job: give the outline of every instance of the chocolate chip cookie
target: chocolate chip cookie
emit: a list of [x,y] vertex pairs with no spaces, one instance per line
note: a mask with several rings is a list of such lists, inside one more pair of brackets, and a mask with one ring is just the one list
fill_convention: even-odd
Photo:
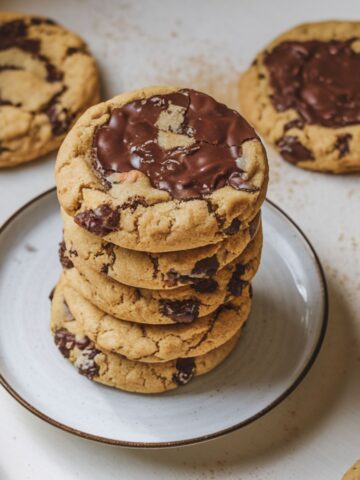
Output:
[[236,345],[238,335],[220,347],[204,355],[196,357],[180,358],[169,362],[148,364],[129,360],[121,355],[108,352],[97,347],[84,332],[81,322],[74,318],[64,300],[62,283],[60,283],[55,290],[52,302],[51,327],[55,343],[62,355],[75,365],[79,373],[94,381],[116,388],[128,391],[147,394],[154,393],[159,393],[175,389],[180,386],[187,384],[193,377],[204,374],[212,370],[222,362],[229,355]]
[[76,256],[70,256],[69,251],[61,243],[60,256],[64,269],[65,282],[81,295],[102,310],[120,319],[138,323],[153,324],[192,323],[198,318],[209,314],[217,309],[223,303],[240,296],[257,271],[260,262],[262,243],[262,233],[260,229],[254,239],[239,257],[219,271],[211,279],[199,279],[197,283],[170,290],[153,290],[130,287],[108,278],[91,269],[88,265]]
[[300,25],[281,35],[260,52],[249,69],[245,72],[240,81],[240,97],[242,112],[252,124],[280,153],[285,160],[297,166],[305,169],[336,173],[360,171],[360,69],[360,22],[330,21]]
[[190,250],[153,254],[125,249],[105,241],[89,233],[77,225],[72,218],[62,210],[62,215],[64,223],[64,241],[70,258],[78,257],[92,269],[109,277],[121,283],[135,287],[150,289],[172,289],[183,285],[192,284],[211,279],[216,273],[231,262],[241,254],[261,227],[260,213],[257,215],[250,225],[221,242]]
[[65,301],[75,319],[81,323],[84,332],[94,343],[99,348],[114,353],[120,354],[131,360],[149,363],[165,362],[179,358],[195,357],[205,354],[229,341],[233,336],[237,334],[249,316],[251,304],[251,291],[249,283],[243,287],[241,296],[226,304],[222,305],[212,314],[199,318],[191,324],[163,325],[146,325],[120,320],[110,315],[106,314],[65,283],[63,290]]
[[56,181],[60,204],[81,228],[110,242],[128,249],[150,252],[165,252],[191,249],[218,242],[236,233],[243,223],[248,223],[257,213],[265,197],[268,179],[268,169],[265,151],[253,128],[237,113],[205,94],[188,89],[154,87],[123,94],[89,109],[79,120],[65,139],[59,152],[56,167]]
[[360,460],[359,460],[346,472],[342,479],[343,480],[360,480]]
[[96,64],[83,40],[48,18],[12,13],[0,12],[0,167],[8,167],[34,159],[55,149],[60,145],[65,135],[80,114],[89,107],[100,100],[98,74]]

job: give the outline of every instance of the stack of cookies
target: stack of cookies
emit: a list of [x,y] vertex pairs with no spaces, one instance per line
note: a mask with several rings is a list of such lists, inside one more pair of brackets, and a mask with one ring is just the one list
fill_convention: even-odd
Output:
[[251,281],[259,266],[262,244],[260,209],[266,193],[268,174],[266,154],[256,133],[239,114],[204,94],[193,90],[158,87],[126,93],[91,108],[79,119],[62,144],[56,164],[56,179],[64,226],[64,238],[59,248],[63,272],[53,295],[51,327],[58,349],[87,377],[110,386],[133,392],[156,393],[167,391],[189,382],[192,377],[208,372],[221,363],[234,348],[250,311],[252,298]]

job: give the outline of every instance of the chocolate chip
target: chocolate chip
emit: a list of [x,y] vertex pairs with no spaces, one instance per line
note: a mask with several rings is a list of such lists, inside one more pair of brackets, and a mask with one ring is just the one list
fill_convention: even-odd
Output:
[[139,196],[135,196],[130,200],[132,201],[125,202],[121,205],[121,209],[124,210],[129,209],[132,213],[136,211],[136,210],[140,205],[146,208],[147,207],[149,206],[147,202],[146,201],[145,197]]
[[243,265],[239,263],[240,264],[237,264],[235,269],[228,284],[228,290],[232,295],[237,297],[241,295],[243,291],[243,288],[249,283],[246,281],[242,280],[241,276],[244,274],[247,268],[247,265]]
[[284,132],[292,128],[294,128],[303,129],[304,125],[304,120],[300,118],[298,118],[288,122],[284,125],[283,130]]
[[48,297],[50,301],[52,301],[54,296],[56,286],[55,288],[54,286],[50,292]]
[[352,138],[352,134],[344,134],[338,136],[335,144],[335,148],[339,151],[339,158],[341,158],[350,152],[349,144],[349,140]]
[[40,25],[45,24],[54,26],[58,24],[57,23],[51,19],[43,17],[32,17],[30,20],[30,24],[33,25]]
[[170,287],[175,286],[179,283],[181,284],[185,284],[190,283],[192,279],[189,275],[182,275],[177,272],[173,269],[172,269],[166,273],[167,278],[165,281],[166,285]]
[[156,255],[149,254],[149,258],[153,266],[153,272],[152,276],[154,280],[157,276],[159,272],[159,262],[158,257],[154,256]]
[[98,207],[94,210],[90,210],[84,211],[78,214],[74,218],[74,220],[77,224],[91,233],[98,236],[104,236],[108,234],[117,230],[119,226],[120,216],[119,210],[114,210],[108,205],[105,204]]
[[2,65],[0,65],[0,72],[5,71],[14,71],[23,70],[23,68],[16,65],[4,64]]
[[74,55],[72,54],[80,53],[85,54],[87,53],[84,47],[69,47],[67,50],[66,55],[69,56]]
[[66,245],[64,241],[61,241],[59,244],[59,250],[58,248],[59,258],[60,262],[63,267],[67,269],[70,269],[74,267],[73,263],[67,254],[67,252]]
[[217,290],[218,286],[218,284],[214,279],[208,278],[210,279],[201,279],[197,280],[194,284],[191,285],[192,288],[199,293],[213,293]]
[[56,82],[63,80],[63,72],[62,72],[54,65],[47,60],[45,56],[39,56],[45,63],[47,74],[46,80],[51,83]]
[[231,223],[224,231],[225,234],[230,236],[233,235],[239,231],[241,223],[239,219],[238,218],[234,218]]
[[69,358],[71,351],[76,347],[81,351],[76,360],[75,365],[78,369],[79,373],[91,379],[98,374],[99,368],[94,359],[100,351],[96,349],[93,342],[86,336],[80,338],[70,332],[65,328],[63,327],[55,331],[54,338],[55,343],[59,350],[65,358]]
[[297,137],[293,136],[284,136],[276,142],[276,143],[280,150],[280,152],[284,159],[290,163],[295,164],[300,161],[304,161],[313,160],[312,152],[308,149],[299,141]]
[[198,318],[200,301],[196,299],[178,300],[169,300],[163,299],[159,301],[161,305],[160,309],[160,313],[170,318],[177,323],[191,323]]
[[233,188],[237,190],[245,191],[249,193],[253,193],[259,191],[259,189],[248,183],[244,178],[244,174],[241,172],[232,172],[228,179],[228,184]]
[[188,383],[193,377],[195,373],[196,369],[195,362],[193,358],[181,358],[176,360],[176,367],[177,371],[172,378],[175,383],[180,386]]
[[54,335],[54,339],[55,343],[59,350],[65,358],[69,358],[71,350],[73,350],[75,346],[75,337],[76,336],[71,333],[65,328],[61,328],[57,330],[56,330]]
[[103,274],[107,275],[109,270],[109,264],[103,264],[100,269],[100,272]]
[[52,127],[52,133],[57,136],[62,135],[68,131],[73,119],[75,116],[75,114],[70,114],[67,108],[62,108],[58,109],[57,105],[55,104],[48,108],[45,112],[48,117]]
[[214,255],[210,257],[207,257],[196,262],[191,272],[194,275],[202,276],[207,277],[214,275],[217,271],[219,267],[219,263],[216,255]]
[[91,380],[99,374],[100,366],[95,362],[94,358],[101,352],[95,348],[93,343],[91,341],[91,347],[88,347],[82,351],[81,355],[76,359],[75,365],[78,369],[79,373],[84,376]]

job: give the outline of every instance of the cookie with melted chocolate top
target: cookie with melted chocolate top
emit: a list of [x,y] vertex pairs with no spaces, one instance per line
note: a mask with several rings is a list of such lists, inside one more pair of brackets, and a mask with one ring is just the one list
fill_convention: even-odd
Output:
[[324,172],[341,173],[360,171],[360,85],[358,79],[360,75],[360,22],[331,21],[300,25],[281,35],[260,52],[251,66],[243,75],[240,81],[240,101],[243,113],[251,123],[270,143],[274,145],[285,160],[292,164],[305,169]]
[[100,347],[86,335],[82,322],[71,313],[66,304],[64,297],[64,285],[60,281],[55,290],[52,302],[51,319],[51,330],[53,334],[55,343],[61,354],[75,366],[81,374],[94,381],[126,391],[146,394],[159,393],[175,389],[188,383],[193,377],[204,374],[212,370],[223,361],[229,355],[236,345],[240,332],[233,336],[230,340],[208,353],[196,357],[178,358],[167,362],[147,363],[127,359],[124,355],[113,353]]
[[58,148],[70,128],[83,111],[100,100],[98,74],[96,64],[83,40],[48,18],[12,13],[0,12],[0,167],[10,167],[36,158]]
[[205,94],[193,90],[162,87],[155,87],[123,94],[89,109],[81,118],[68,135],[59,152],[56,167],[56,178],[59,200],[63,208],[81,228],[93,235],[124,248],[153,253],[186,250],[217,243],[235,234],[256,215],[265,197],[268,178],[266,154],[255,131],[239,114]]

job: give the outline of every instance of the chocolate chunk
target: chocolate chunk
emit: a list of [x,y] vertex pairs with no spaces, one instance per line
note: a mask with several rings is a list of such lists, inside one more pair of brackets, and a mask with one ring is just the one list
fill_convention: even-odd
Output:
[[54,339],[55,343],[59,350],[65,358],[69,358],[71,350],[73,350],[75,346],[75,337],[76,336],[71,333],[65,328],[61,328],[57,330],[56,330],[54,335]]
[[239,263],[240,264],[237,264],[235,269],[228,284],[227,290],[228,288],[228,290],[232,295],[237,297],[241,295],[245,286],[249,284],[248,283],[247,281],[242,280],[242,275],[246,272],[247,266],[248,265],[243,265]]
[[264,62],[270,74],[270,82],[273,92],[271,99],[275,108],[281,112],[291,108],[296,110],[305,123],[316,124],[333,128],[360,123],[360,88],[359,84],[360,72],[360,53],[350,47],[357,38],[352,38],[345,41],[334,40],[328,41],[313,40],[309,41],[286,41],[278,45],[265,55]]
[[169,300],[163,299],[159,301],[161,305],[160,313],[170,318],[177,323],[191,323],[198,318],[200,301],[196,299],[178,300]]
[[94,343],[86,336],[81,338],[75,337],[75,345],[81,352],[78,356],[76,360],[75,365],[78,369],[79,373],[85,376],[90,379],[93,379],[99,372],[99,367],[95,361],[95,357],[101,352],[96,349]]
[[101,352],[95,348],[93,343],[91,342],[89,346],[82,351],[80,355],[76,360],[75,365],[78,369],[79,373],[84,376],[91,380],[98,375],[100,367],[95,361],[95,357]]
[[216,291],[218,287],[218,283],[214,279],[210,278],[208,279],[201,279],[197,280],[194,284],[191,285],[192,288],[199,293],[212,293]]
[[[93,142],[93,164],[99,174],[106,177],[114,172],[126,172],[136,169],[147,175],[153,187],[168,191],[174,199],[182,199],[201,198],[228,184],[238,190],[257,191],[254,187],[245,182],[243,172],[237,165],[236,161],[242,154],[242,145],[245,141],[258,138],[255,132],[239,114],[205,94],[191,90],[182,90],[175,93],[154,96],[150,98],[131,102],[120,108],[112,109],[109,122],[96,130]],[[161,147],[158,142],[159,129],[156,124],[161,114],[166,112],[170,106],[177,106],[182,110],[184,117],[181,125],[176,133],[189,136],[193,141],[191,145],[166,149]]]
[[104,236],[118,229],[120,220],[120,214],[118,210],[114,210],[108,205],[105,204],[98,207],[94,210],[88,210],[80,213],[75,216],[74,220],[78,225],[87,230],[91,233],[98,236]]
[[0,65],[0,72],[7,71],[14,71],[23,70],[23,68],[16,65],[4,64],[2,65]]
[[55,294],[55,290],[56,286],[55,288],[54,286],[50,292],[48,297],[51,302],[53,300],[54,292]]
[[284,136],[275,143],[280,148],[280,152],[284,159],[290,163],[295,164],[300,161],[306,161],[313,160],[312,152],[308,149],[299,141],[297,137],[293,136]]
[[187,384],[193,377],[195,373],[196,369],[195,362],[193,358],[181,358],[176,360],[176,367],[177,371],[172,377],[174,382],[179,386]]
[[297,118],[286,123],[283,128],[284,132],[292,128],[294,128],[303,129],[304,125],[304,120],[300,118]]
[[28,31],[28,27],[24,20],[14,20],[13,21],[7,22],[0,25],[0,50],[4,50],[16,47],[20,49],[30,53],[37,54],[40,50],[40,41],[36,39],[27,38]]
[[205,277],[213,276],[217,271],[219,267],[219,263],[216,255],[213,255],[213,256],[205,258],[196,262],[192,270],[192,275],[200,276]]
[[339,151],[339,158],[341,158],[350,152],[349,144],[349,140],[352,138],[352,134],[344,134],[338,136],[335,144],[335,148]]
[[154,280],[157,276],[159,272],[159,262],[158,257],[154,256],[156,255],[149,254],[149,258],[153,266],[153,274],[152,276]]
[[121,209],[124,210],[129,209],[132,213],[136,210],[139,205],[142,205],[143,207],[147,207],[149,206],[144,197],[140,196],[134,196],[131,201],[125,202],[121,205]]
[[109,264],[103,264],[100,269],[100,272],[103,274],[107,275],[109,270]]
[[167,272],[166,277],[167,275],[166,284],[170,287],[177,285],[178,283],[182,284],[186,284],[191,282],[192,280],[190,276],[188,275],[182,275],[177,272],[173,269],[171,269],[171,270]]
[[86,336],[79,338],[67,330],[66,328],[62,327],[55,332],[54,337],[55,343],[59,350],[65,358],[69,358],[71,351],[76,347],[81,351],[76,360],[75,365],[78,369],[79,373],[91,379],[98,374],[99,368],[94,359],[100,351],[96,349],[93,342]]
[[259,191],[259,189],[258,188],[253,186],[246,181],[244,177],[244,173],[238,172],[234,172],[232,173],[231,173],[228,179],[228,184],[232,187],[237,190],[245,191],[249,193],[253,193]]
[[70,113],[67,107],[59,108],[59,94],[55,101],[49,105],[49,106],[44,112],[48,117],[52,127],[52,133],[57,136],[62,135],[68,131],[72,122],[75,117],[75,113]]
[[43,17],[32,17],[30,20],[30,24],[33,25],[40,25],[45,24],[54,26],[58,24],[57,23],[51,19]]
[[239,231],[240,229],[241,222],[240,221],[238,218],[234,218],[231,223],[228,227],[224,229],[224,233],[229,236],[233,235]]
[[87,54],[85,47],[80,47],[82,48],[76,47],[69,47],[67,50],[66,55],[69,56],[70,56],[77,53]]
[[49,62],[45,56],[39,56],[45,63],[46,68],[47,72],[47,78],[46,76],[47,81],[51,83],[63,80],[63,72],[59,71],[56,66]]
[[64,241],[61,241],[59,244],[59,249],[58,251],[59,255],[59,259],[62,266],[67,269],[70,269],[74,267],[73,263],[67,254],[67,252],[66,245]]

